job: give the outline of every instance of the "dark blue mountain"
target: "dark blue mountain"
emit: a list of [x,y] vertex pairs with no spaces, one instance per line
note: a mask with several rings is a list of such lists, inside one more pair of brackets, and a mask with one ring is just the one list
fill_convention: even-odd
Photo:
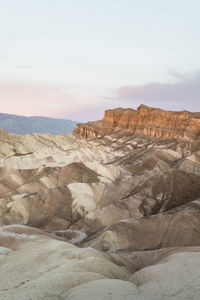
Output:
[[77,122],[69,120],[52,118],[47,117],[33,116],[29,117],[10,114],[0,113],[0,128],[8,132],[23,135],[31,133],[49,133],[54,135],[61,134],[65,134],[72,133],[73,129],[74,129]]

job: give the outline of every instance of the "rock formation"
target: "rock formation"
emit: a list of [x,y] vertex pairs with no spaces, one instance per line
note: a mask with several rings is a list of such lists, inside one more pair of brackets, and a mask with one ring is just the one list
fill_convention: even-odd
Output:
[[[192,247],[184,249],[165,249],[159,253],[140,253],[136,258],[141,254],[144,256],[139,259],[143,266],[134,273],[123,266],[119,266],[119,259],[112,261],[104,254],[90,247],[84,248],[79,248],[67,242],[61,240],[40,230],[20,225],[5,226],[0,228],[0,300],[11,300],[27,299],[40,300],[50,299],[73,300],[91,300],[95,299],[102,300],[124,299],[128,300],[181,299],[198,299],[200,291],[199,285],[200,267],[200,247]],[[151,264],[149,261],[148,256],[151,256]],[[135,262],[134,254],[132,258]]]
[[89,139],[99,137],[110,133],[114,131],[122,130],[126,130],[136,135],[142,135],[151,137],[156,138],[163,138],[193,140],[200,136],[200,119],[198,114],[187,112],[189,111],[172,112],[174,111],[166,111],[161,109],[153,108],[144,105],[140,105],[137,110],[131,109],[124,109],[120,108],[111,110],[107,110],[102,121],[92,122],[85,124],[77,124],[74,133],[84,138]]
[[140,106],[138,110],[122,109],[107,111],[103,120],[77,126],[73,135],[32,134],[25,136],[13,135],[0,130],[0,292],[0,299],[59,299],[142,299],[198,299],[200,294],[198,278],[200,267],[199,255],[200,251],[200,162],[199,113],[171,112]]

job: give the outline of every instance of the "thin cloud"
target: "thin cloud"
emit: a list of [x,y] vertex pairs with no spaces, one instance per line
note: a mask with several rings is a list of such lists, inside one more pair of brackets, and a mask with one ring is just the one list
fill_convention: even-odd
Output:
[[164,83],[154,82],[143,85],[132,85],[124,86],[120,87],[117,91],[117,95],[112,98],[114,100],[123,101],[134,106],[136,106],[142,103],[151,106],[159,106],[168,109],[185,109],[197,111],[200,111],[200,71],[198,71],[182,74],[172,69],[168,71],[172,77],[176,80],[176,82],[170,83]]
[[[89,120],[102,119],[105,108],[105,102],[99,101],[98,103],[94,103],[94,96],[87,93],[81,86],[76,85],[49,83],[51,82],[19,81],[0,81],[0,99],[1,107],[0,112],[7,113],[30,116],[36,115],[70,119],[86,122]],[[107,109],[112,107],[106,107]]]
[[76,104],[76,93],[72,91],[71,86],[65,86],[48,83],[32,82],[14,82],[16,81],[0,82],[1,112],[5,112],[23,115],[44,115],[53,117],[58,115],[62,110],[67,110],[69,114],[72,109],[74,104]]
[[32,70],[35,68],[31,65],[17,65],[16,67],[17,69],[26,70]]

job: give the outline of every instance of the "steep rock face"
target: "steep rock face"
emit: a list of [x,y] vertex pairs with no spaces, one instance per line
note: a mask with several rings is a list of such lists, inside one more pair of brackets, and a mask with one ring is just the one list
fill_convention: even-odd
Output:
[[151,108],[144,105],[140,105],[137,110],[131,109],[124,109],[120,108],[106,111],[104,117],[102,121],[92,122],[85,124],[78,124],[74,130],[74,134],[82,137],[88,139],[96,138],[119,130],[126,130],[131,132],[136,135],[143,135],[156,138],[164,138],[193,140],[200,136],[200,121],[198,113],[193,113],[186,111],[175,112],[173,111],[166,111],[161,109],[155,108]]

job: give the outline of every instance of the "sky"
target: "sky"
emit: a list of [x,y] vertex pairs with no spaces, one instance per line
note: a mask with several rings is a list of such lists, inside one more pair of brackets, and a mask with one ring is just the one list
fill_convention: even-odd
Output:
[[0,0],[0,112],[24,115],[36,115],[70,119],[80,121],[97,120],[103,117],[104,110],[119,107],[128,107],[135,108],[142,104],[172,110],[181,110],[200,111],[200,0],[194,0],[62,0]]

